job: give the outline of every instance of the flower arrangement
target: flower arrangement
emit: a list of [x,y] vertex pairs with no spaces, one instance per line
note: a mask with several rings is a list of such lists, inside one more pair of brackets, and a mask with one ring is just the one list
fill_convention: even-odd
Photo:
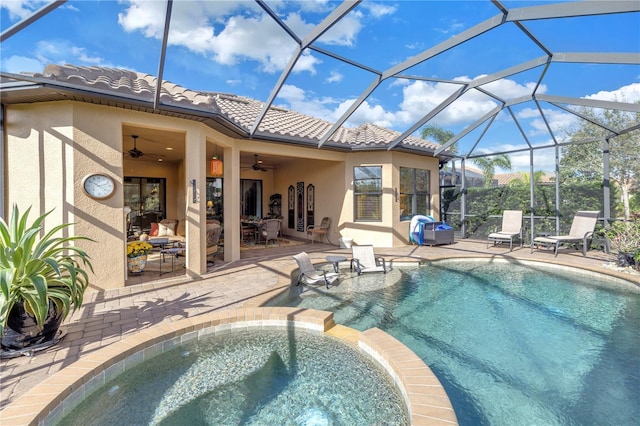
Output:
[[152,245],[144,241],[134,241],[127,244],[127,257],[132,258],[148,254],[152,249]]

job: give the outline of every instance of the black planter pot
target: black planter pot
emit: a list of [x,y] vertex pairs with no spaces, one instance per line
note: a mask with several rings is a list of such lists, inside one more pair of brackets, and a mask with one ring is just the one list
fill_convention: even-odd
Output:
[[4,329],[1,343],[2,349],[22,349],[42,344],[54,339],[63,319],[63,313],[51,299],[49,302],[49,313],[45,320],[44,326],[42,330],[38,327],[34,316],[30,314],[25,310],[22,302],[14,304],[8,318],[7,325]]
[[635,261],[632,253],[627,253],[621,252],[623,253],[618,253],[617,260],[617,265],[623,267],[632,267],[635,265]]

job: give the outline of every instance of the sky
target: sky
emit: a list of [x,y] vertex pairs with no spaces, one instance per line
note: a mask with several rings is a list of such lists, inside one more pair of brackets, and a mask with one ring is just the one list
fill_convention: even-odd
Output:
[[[360,66],[356,66],[318,51],[305,49],[280,90],[273,104],[333,122],[337,120],[380,73],[501,13],[489,0],[463,1],[370,1],[364,0],[313,44]],[[190,89],[237,94],[265,102],[287,66],[297,43],[254,1],[178,1],[174,2],[163,78]],[[83,1],[68,2],[3,42],[0,48],[0,70],[10,73],[41,72],[48,63],[122,68],[157,76],[166,3],[160,0]],[[402,72],[407,78],[390,78],[383,81],[344,124],[351,127],[368,122],[403,133],[459,87],[449,81],[466,82],[546,55],[511,22],[494,29]],[[528,94],[537,86],[537,93],[562,96],[635,102],[640,101],[640,66],[554,63],[544,75],[542,66],[491,83],[485,87],[507,100]],[[551,52],[640,53],[640,12],[611,15],[528,21],[523,25]],[[483,125],[459,142],[458,152],[487,152],[518,149],[527,145],[511,115],[502,112],[485,132]],[[512,110],[532,146],[542,146],[552,141],[546,125],[560,133],[576,125],[576,117],[550,104],[541,104],[549,122],[545,123],[533,102],[516,105]],[[330,1],[306,1],[266,0],[265,4],[302,40],[341,3]],[[436,116],[431,123],[457,134],[497,105],[496,100],[479,91],[471,91]],[[0,4],[0,27],[3,32],[48,2],[3,0]],[[553,170],[553,150],[536,150],[536,170]],[[508,9],[558,3],[545,1],[505,0],[501,3]],[[529,153],[512,154],[513,170],[528,170]]]

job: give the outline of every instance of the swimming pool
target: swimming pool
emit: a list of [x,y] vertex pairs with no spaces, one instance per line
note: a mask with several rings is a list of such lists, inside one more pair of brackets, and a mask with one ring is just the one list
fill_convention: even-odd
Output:
[[182,345],[142,363],[115,378],[89,396],[59,423],[67,425],[236,425],[266,425],[285,424],[318,425],[341,424],[349,425],[366,424],[406,425],[409,421],[402,396],[385,372],[372,361],[336,339],[296,329],[254,329],[232,331]]
[[377,274],[343,279],[340,285],[326,291],[315,289],[304,291],[300,297],[278,304],[333,311],[336,322],[361,330],[376,326],[400,340],[422,358],[438,377],[448,393],[461,425],[490,425],[539,424],[550,425],[593,424],[634,425],[640,415],[640,296],[637,287],[611,284],[609,280],[571,270],[534,263],[521,264],[484,260],[437,261],[422,267],[395,266],[392,275]]

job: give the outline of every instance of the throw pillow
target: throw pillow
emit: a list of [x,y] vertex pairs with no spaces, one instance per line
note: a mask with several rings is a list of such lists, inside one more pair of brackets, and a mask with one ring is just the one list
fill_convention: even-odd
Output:
[[159,228],[158,223],[154,222],[151,223],[151,228],[149,234],[149,236],[158,236]]
[[177,224],[177,221],[173,220],[162,220],[159,224],[159,229],[158,236],[175,236],[176,234],[175,232]]

